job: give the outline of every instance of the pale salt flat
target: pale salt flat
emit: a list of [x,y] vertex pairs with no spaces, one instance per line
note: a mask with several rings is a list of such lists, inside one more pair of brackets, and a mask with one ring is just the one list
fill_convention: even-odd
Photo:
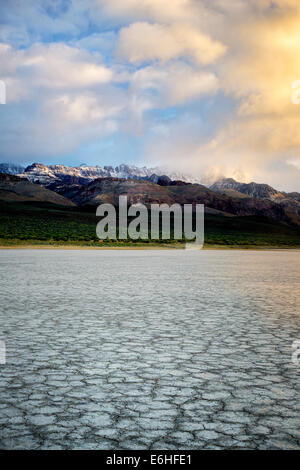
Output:
[[292,362],[292,342],[300,338],[300,252],[192,251],[128,251],[0,250],[0,339],[5,340],[7,352],[6,365],[0,365],[0,449],[7,449],[241,449],[300,449],[300,367]]

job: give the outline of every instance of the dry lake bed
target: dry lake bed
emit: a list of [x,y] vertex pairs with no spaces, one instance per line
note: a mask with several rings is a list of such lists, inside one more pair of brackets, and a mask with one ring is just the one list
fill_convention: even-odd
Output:
[[292,361],[292,343],[300,338],[300,252],[278,251],[213,251],[149,250],[145,251],[33,250],[0,250],[0,339],[6,343],[6,364],[0,365],[0,449],[300,449],[300,365]]

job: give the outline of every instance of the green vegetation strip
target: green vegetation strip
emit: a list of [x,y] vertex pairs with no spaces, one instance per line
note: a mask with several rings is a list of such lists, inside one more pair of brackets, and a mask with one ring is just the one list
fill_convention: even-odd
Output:
[[[172,240],[144,241],[140,240],[136,241],[129,240],[121,241],[99,241],[96,235],[96,227],[97,219],[95,215],[95,208],[63,207],[51,204],[35,203],[15,203],[0,201],[0,246],[19,245],[66,245],[99,247],[104,246],[162,246],[179,247],[183,246],[184,241]],[[300,230],[263,217],[227,217],[216,215],[205,215],[205,246],[239,247],[243,248],[260,247],[300,247]]]

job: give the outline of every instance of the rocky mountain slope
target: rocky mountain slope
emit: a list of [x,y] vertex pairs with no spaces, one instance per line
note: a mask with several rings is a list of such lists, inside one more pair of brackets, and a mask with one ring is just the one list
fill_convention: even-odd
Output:
[[241,195],[258,199],[265,199],[273,202],[284,208],[289,218],[296,222],[300,216],[300,193],[295,192],[293,193],[289,193],[281,192],[266,184],[260,184],[253,182],[247,184],[238,182],[231,178],[225,178],[227,179],[222,179],[209,186],[211,190],[234,197],[241,197]]
[[225,178],[217,181],[209,187],[214,191],[221,192],[228,189],[236,191],[252,197],[259,198],[264,198],[277,201],[279,199],[284,197],[281,193],[270,186],[266,184],[260,184],[252,182],[250,183],[242,183],[238,182],[231,178]]
[[211,190],[219,192],[225,192],[229,190],[235,191],[251,197],[263,199],[263,198],[271,200],[275,202],[279,203],[287,199],[295,200],[300,202],[300,193],[294,192],[289,193],[281,192],[266,184],[261,184],[253,182],[249,183],[244,183],[238,182],[231,178],[225,178],[217,181],[209,187]]
[[45,188],[40,185],[29,182],[27,179],[12,175],[0,173],[0,200],[9,201],[21,201],[46,202],[66,206],[74,206],[75,204],[71,201],[63,196],[56,193]]
[[17,164],[11,163],[0,163],[0,172],[6,174],[16,175],[21,174],[24,172],[25,168],[22,166]]
[[299,202],[300,202],[300,193],[298,192],[293,192],[287,193],[283,192],[282,194],[288,198],[291,199],[295,200]]
[[199,181],[191,176],[165,170],[157,167],[155,168],[139,167],[132,165],[127,165],[123,164],[115,167],[109,166],[92,166],[82,165],[78,167],[73,167],[61,165],[52,165],[48,166],[40,163],[34,163],[26,168],[20,173],[30,181],[47,186],[51,185],[53,188],[62,184],[86,184],[98,178],[115,177],[125,179],[146,179],[154,182],[160,176],[165,175],[173,180],[180,180],[188,182],[197,182]]
[[142,203],[148,205],[152,203],[166,203],[170,205],[176,203],[181,204],[193,204],[200,203],[205,204],[207,212],[218,213],[225,215],[238,216],[248,216],[252,215],[268,217],[277,221],[288,223],[294,223],[300,226],[300,218],[291,219],[283,207],[271,201],[252,198],[232,197],[215,192],[199,184],[185,184],[181,182],[171,182],[167,185],[156,184],[148,181],[131,180],[127,180],[116,178],[101,178],[91,182],[87,185],[77,189],[73,194],[63,193],[71,198],[77,205],[98,205],[104,203],[118,204],[118,199],[120,195],[127,195],[129,204],[133,204]]

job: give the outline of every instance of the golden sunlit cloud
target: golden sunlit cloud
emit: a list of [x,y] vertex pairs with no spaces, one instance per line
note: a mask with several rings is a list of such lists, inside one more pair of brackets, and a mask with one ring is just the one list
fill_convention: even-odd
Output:
[[[233,97],[236,101],[236,111],[222,123],[211,140],[205,142],[201,139],[191,147],[189,143],[186,147],[183,139],[178,148],[178,141],[174,145],[174,153],[170,144],[165,152],[158,149],[161,142],[150,146],[154,154],[167,159],[170,165],[170,155],[174,154],[175,167],[181,166],[182,155],[186,155],[190,165],[201,175],[205,172],[211,174],[217,173],[229,176],[238,173],[248,180],[259,177],[267,172],[266,168],[279,160],[286,163],[287,171],[291,171],[291,159],[295,168],[295,162],[300,161],[300,107],[295,106],[292,101],[292,85],[295,80],[300,79],[300,12],[298,2],[289,0],[273,2],[261,2],[257,9],[245,6],[245,2],[228,2],[226,14],[221,16],[216,12],[215,20],[218,25],[217,35],[218,41],[224,48],[223,53],[217,57],[213,69],[219,80],[219,86],[227,96]],[[218,5],[224,6],[224,2],[211,2],[211,7]]]

